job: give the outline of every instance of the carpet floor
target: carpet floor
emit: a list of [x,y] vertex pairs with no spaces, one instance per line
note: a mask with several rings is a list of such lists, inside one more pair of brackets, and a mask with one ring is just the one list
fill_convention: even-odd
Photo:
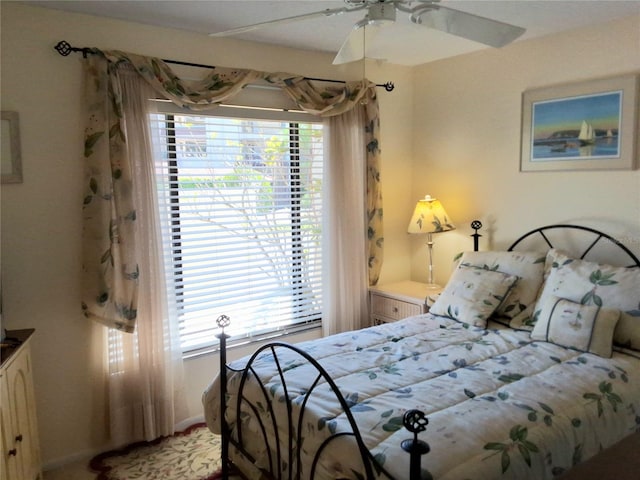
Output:
[[182,432],[150,442],[141,442],[130,445],[122,449],[103,453],[93,458],[90,463],[90,468],[99,473],[96,480],[215,480],[219,478],[219,470],[221,466],[220,455],[220,437],[210,432],[204,423],[200,423],[190,427]]

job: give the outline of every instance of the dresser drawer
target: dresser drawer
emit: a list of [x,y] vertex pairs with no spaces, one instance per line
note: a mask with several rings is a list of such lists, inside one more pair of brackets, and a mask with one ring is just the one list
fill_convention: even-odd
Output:
[[407,302],[376,294],[371,294],[371,303],[372,315],[385,317],[390,320],[397,320],[405,318],[409,316],[421,314],[424,310],[422,305]]

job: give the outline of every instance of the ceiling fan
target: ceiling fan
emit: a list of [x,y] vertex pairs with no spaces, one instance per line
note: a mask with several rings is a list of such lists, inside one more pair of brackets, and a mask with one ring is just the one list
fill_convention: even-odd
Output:
[[396,22],[396,15],[398,11],[409,16],[410,21],[415,24],[438,30],[494,47],[501,47],[513,41],[525,32],[523,28],[440,5],[438,0],[344,0],[346,6],[339,8],[329,9],[267,21],[210,34],[214,37],[230,36],[270,26],[278,25],[315,18],[334,16],[357,11],[366,11],[364,17],[355,24],[334,59],[333,64],[342,64],[361,59],[365,56],[366,46],[370,44],[380,28]]

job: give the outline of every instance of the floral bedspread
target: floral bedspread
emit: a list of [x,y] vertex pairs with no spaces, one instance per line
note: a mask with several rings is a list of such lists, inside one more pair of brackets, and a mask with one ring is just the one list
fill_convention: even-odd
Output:
[[[617,352],[609,359],[530,339],[529,333],[492,324],[485,330],[427,314],[358,331],[345,333],[296,345],[312,355],[330,374],[347,400],[367,447],[383,467],[396,479],[408,479],[408,455],[400,447],[401,442],[412,435],[402,427],[401,420],[405,410],[417,408],[428,414],[429,426],[419,437],[430,445],[431,451],[422,458],[422,468],[437,480],[550,479],[640,429],[640,359]],[[349,429],[346,420],[326,385],[317,386],[307,405],[302,428],[303,450],[316,453],[323,440],[333,432]],[[344,440],[324,456],[315,478],[362,478],[355,445]],[[285,374],[288,395],[292,400],[294,418],[311,379],[316,378],[313,369],[292,353],[278,353]],[[267,386],[267,394],[274,398],[275,418],[287,418],[284,392],[271,355],[264,353],[253,364],[256,373]],[[218,384],[215,380],[204,394],[205,415],[210,429],[219,431]],[[256,435],[258,440],[253,448],[258,464],[266,461],[264,442]],[[235,405],[238,376],[232,375],[229,382],[229,405]],[[243,411],[243,422],[249,430],[258,428],[250,412]],[[258,405],[264,407],[259,389],[245,387],[245,395],[254,395]],[[234,421],[237,414],[230,409],[227,420]],[[246,363],[245,359],[232,364],[238,369]],[[259,416],[271,417],[265,407]]]

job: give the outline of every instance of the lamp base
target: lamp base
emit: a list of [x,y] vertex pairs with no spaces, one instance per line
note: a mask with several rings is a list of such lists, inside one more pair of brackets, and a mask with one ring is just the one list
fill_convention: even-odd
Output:
[[425,285],[428,290],[441,290],[442,288],[443,287],[439,285],[434,283],[429,283]]

